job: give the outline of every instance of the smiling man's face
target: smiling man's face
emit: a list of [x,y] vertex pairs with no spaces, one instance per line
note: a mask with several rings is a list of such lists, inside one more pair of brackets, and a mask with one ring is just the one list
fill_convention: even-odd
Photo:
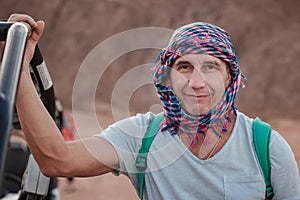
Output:
[[213,56],[208,55],[204,54],[187,54],[177,59],[172,66],[170,77],[171,84],[174,91],[177,97],[181,101],[181,106],[184,110],[193,115],[203,115],[207,114],[210,110],[220,102],[224,94],[226,88],[229,84],[231,80],[230,74],[225,62]]

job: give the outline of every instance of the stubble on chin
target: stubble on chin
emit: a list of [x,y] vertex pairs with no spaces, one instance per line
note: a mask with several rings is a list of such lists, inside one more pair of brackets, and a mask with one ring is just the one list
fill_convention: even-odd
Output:
[[182,107],[186,113],[187,113],[194,116],[198,116],[207,115],[211,109],[211,107],[209,106],[195,106],[187,105]]

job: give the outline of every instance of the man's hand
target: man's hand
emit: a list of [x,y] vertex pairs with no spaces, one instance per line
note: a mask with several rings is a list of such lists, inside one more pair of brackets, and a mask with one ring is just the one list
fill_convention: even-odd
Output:
[[37,22],[31,17],[27,15],[23,14],[13,14],[9,17],[8,22],[26,22],[31,28],[31,34],[27,40],[27,42],[24,57],[22,68],[23,71],[27,71],[29,66],[29,64],[33,56],[35,49],[35,47],[43,32],[45,23],[42,21],[37,21]]

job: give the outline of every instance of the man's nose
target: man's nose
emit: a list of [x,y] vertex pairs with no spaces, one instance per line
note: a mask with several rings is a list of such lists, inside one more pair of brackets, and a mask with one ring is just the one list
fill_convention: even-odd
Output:
[[193,88],[198,88],[205,87],[206,83],[206,81],[203,75],[198,70],[194,69],[192,75],[189,80],[189,86]]

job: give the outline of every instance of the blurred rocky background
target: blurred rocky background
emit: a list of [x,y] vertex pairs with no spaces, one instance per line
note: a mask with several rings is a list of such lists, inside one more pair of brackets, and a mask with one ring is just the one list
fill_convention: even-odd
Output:
[[[63,103],[66,108],[71,109],[72,103],[72,89],[77,71],[87,55],[101,42],[123,31],[141,27],[160,27],[174,29],[182,25],[196,21],[204,21],[216,24],[226,29],[230,34],[238,54],[243,74],[247,77],[245,89],[240,90],[237,102],[238,108],[251,116],[260,116],[264,118],[281,117],[300,118],[300,110],[299,106],[300,100],[300,66],[299,62],[300,46],[300,16],[299,12],[300,1],[296,0],[225,0],[221,1],[215,0],[210,1],[202,0],[174,0],[170,1],[154,0],[145,1],[131,0],[75,0],[71,1],[61,0],[42,1],[38,0],[0,0],[1,18],[6,18],[12,13],[26,13],[37,19],[46,21],[46,27],[43,37],[39,43],[54,81],[57,96]],[[133,51],[114,60],[102,76],[98,84],[96,98],[96,107],[98,112],[110,108],[112,91],[119,78],[130,69],[139,65],[153,62],[158,50],[149,49]],[[146,112],[152,104],[157,103],[155,91],[152,86],[146,85],[135,92],[130,101],[130,109],[132,113],[139,112]]]
[[[62,0],[43,1],[39,0],[0,0],[0,18],[8,18],[11,13],[27,13],[35,18],[46,21],[46,28],[43,36],[39,44],[53,79],[57,96],[61,101],[65,109],[71,111],[73,90],[76,76],[84,61],[98,45],[120,33],[131,29],[143,27],[158,27],[174,29],[185,24],[197,21],[204,21],[219,25],[227,30],[230,34],[240,60],[240,64],[243,74],[247,77],[246,88],[240,90],[237,100],[237,105],[240,110],[253,117],[258,116],[271,123],[274,129],[278,130],[289,141],[299,164],[300,156],[299,138],[300,102],[300,66],[299,62],[300,48],[300,1],[296,0],[174,0],[165,1],[161,0],[74,0],[70,1]],[[111,112],[113,91],[118,87],[118,81],[138,66],[147,63],[152,63],[158,53],[158,49],[140,49],[125,54],[114,59],[109,66],[102,66],[101,59],[97,65],[106,69],[101,76],[96,88],[95,107],[103,123],[108,124],[113,121]],[[66,200],[87,199],[138,199],[128,179],[123,176],[117,178],[110,174],[92,178],[76,179],[75,184],[76,191],[71,193],[64,189],[67,184],[65,180],[60,180],[61,198]],[[139,87],[131,94],[130,82],[124,86],[119,100],[114,106],[121,110],[124,105],[130,108],[131,114],[148,111],[155,104],[159,103],[154,88],[149,84]],[[79,94],[80,109],[85,110],[86,94],[90,87],[88,77]],[[85,134],[92,134],[99,131],[89,125],[90,120],[89,116],[83,114],[81,120],[85,126]],[[131,83],[144,78],[143,67],[133,78]],[[127,96],[130,92],[130,102],[122,102],[122,94]],[[121,41],[120,48],[128,42],[133,41]],[[97,69],[93,70],[91,75],[97,74]],[[115,50],[107,48],[107,52]]]

